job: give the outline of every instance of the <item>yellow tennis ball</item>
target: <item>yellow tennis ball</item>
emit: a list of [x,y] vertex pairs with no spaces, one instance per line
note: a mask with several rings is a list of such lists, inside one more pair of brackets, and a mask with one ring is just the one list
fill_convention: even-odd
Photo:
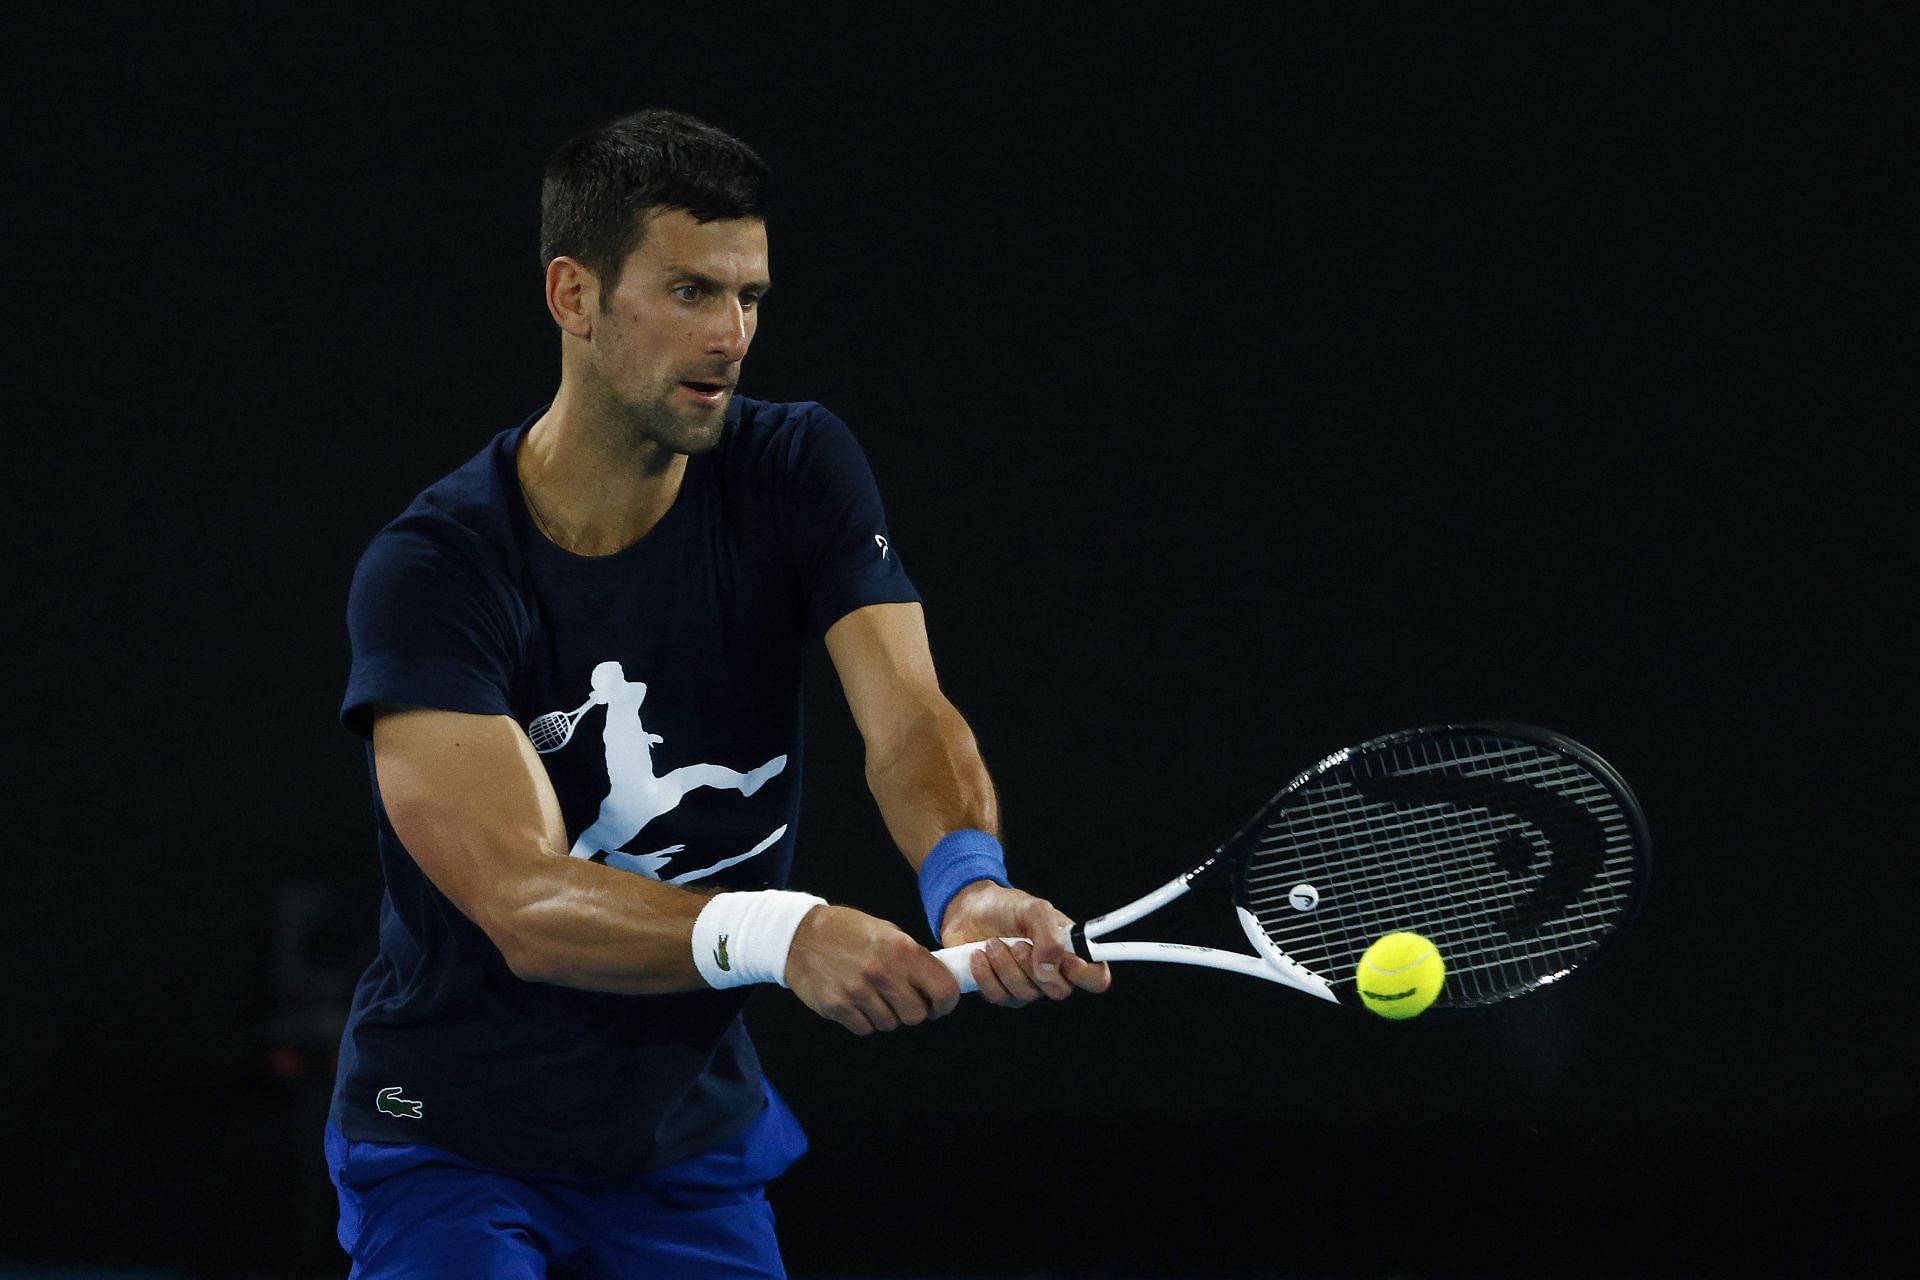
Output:
[[1356,984],[1366,1007],[1385,1018],[1399,1020],[1414,1017],[1431,1006],[1441,991],[1446,967],[1434,945],[1422,936],[1409,932],[1394,932],[1375,941],[1363,955],[1356,969]]

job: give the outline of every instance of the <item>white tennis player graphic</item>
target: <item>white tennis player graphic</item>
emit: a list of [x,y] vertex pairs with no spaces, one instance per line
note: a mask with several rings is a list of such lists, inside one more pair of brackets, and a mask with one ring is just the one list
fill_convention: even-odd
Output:
[[568,743],[585,712],[595,704],[607,707],[604,741],[610,789],[595,820],[575,841],[570,854],[679,885],[709,876],[764,852],[787,832],[784,823],[748,851],[670,878],[663,877],[664,868],[686,847],[677,843],[649,853],[633,854],[622,851],[650,822],[677,807],[687,793],[700,787],[737,790],[748,797],[784,769],[788,757],[784,753],[745,773],[714,764],[691,764],[656,777],[650,749],[665,739],[645,729],[639,715],[648,685],[626,679],[623,666],[615,660],[599,663],[591,672],[592,695],[573,713],[548,713],[529,725],[529,737],[544,755]]

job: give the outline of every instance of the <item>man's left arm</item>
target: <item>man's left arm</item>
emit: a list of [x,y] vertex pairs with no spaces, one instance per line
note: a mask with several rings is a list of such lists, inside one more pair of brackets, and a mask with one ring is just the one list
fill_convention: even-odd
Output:
[[[998,800],[970,727],[941,692],[932,660],[921,606],[915,602],[869,605],[847,613],[826,631],[825,640],[864,742],[867,781],[891,836],[918,873],[936,844],[953,832],[972,830],[999,837]],[[964,885],[949,901],[939,927],[941,946],[990,939],[973,961],[973,973],[983,995],[994,1004],[1018,1006],[1040,998],[1064,999],[1074,990],[1105,991],[1111,982],[1108,965],[1086,963],[1067,948],[1064,938],[1073,921],[1046,901],[983,878]],[[1007,947],[1001,937],[1033,938],[1033,947]]]

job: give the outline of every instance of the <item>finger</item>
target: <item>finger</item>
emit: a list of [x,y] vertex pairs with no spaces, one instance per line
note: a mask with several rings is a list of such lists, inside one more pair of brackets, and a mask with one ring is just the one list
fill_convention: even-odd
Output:
[[1067,942],[1073,921],[1044,900],[1032,899],[1019,912],[1020,933],[1032,940],[1034,964],[1037,968],[1048,973],[1055,971],[1070,953]]
[[1033,981],[1044,996],[1050,1000],[1057,1001],[1064,1000],[1072,994],[1074,987],[1063,975],[1062,969],[1058,966],[1045,966],[1034,964],[1031,974]]
[[1043,901],[1035,901],[1023,915],[1023,922],[1033,940],[1033,947],[1023,959],[1031,981],[1049,999],[1057,1001],[1067,998],[1074,988],[1062,974],[1062,964],[1075,957],[1067,944],[1072,921]]
[[873,1034],[875,1029],[870,1020],[857,1008],[849,1004],[829,1013],[831,1019],[853,1034],[860,1036],[867,1036]]
[[910,979],[902,979],[888,982],[877,987],[878,992],[900,1024],[906,1026],[917,1026],[927,1021],[932,1015],[928,1000]]
[[1018,1007],[1025,1003],[1014,998],[999,979],[984,948],[971,955],[970,967],[978,994],[987,1002],[998,1007]]
[[1027,967],[1031,962],[1032,948],[1028,946],[1011,947],[997,939],[989,941],[984,951],[1000,984],[1012,999],[1021,1003],[1029,1003],[1042,997],[1042,990],[1035,983]]
[[886,1000],[876,991],[869,987],[856,990],[851,997],[851,1002],[858,1011],[863,1014],[874,1030],[884,1032],[899,1028],[899,1020]]
[[1107,991],[1111,984],[1111,972],[1109,964],[1089,962],[1076,956],[1071,956],[1062,964],[1061,973],[1064,979],[1076,989],[1096,993]]
[[929,1019],[936,1019],[951,1013],[957,1006],[961,997],[959,982],[947,968],[928,953],[926,963],[916,966],[911,979],[927,1006]]
[[1061,1000],[1071,994],[1073,987],[1062,974],[1062,966],[1075,957],[1069,943],[1073,921],[1044,900],[1034,900],[1021,913],[1023,927],[1035,944],[1028,960],[1028,970],[1037,987],[1050,999]]

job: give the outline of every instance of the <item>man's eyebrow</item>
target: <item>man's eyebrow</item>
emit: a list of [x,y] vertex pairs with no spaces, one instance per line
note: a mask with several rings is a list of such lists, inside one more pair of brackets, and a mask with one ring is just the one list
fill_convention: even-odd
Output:
[[[700,271],[669,263],[664,267],[664,273],[670,278],[686,280],[697,284],[710,292],[719,293],[725,292],[726,286],[720,281]],[[750,292],[763,296],[770,292],[772,287],[770,281],[756,280],[744,283],[741,287],[741,292]]]

